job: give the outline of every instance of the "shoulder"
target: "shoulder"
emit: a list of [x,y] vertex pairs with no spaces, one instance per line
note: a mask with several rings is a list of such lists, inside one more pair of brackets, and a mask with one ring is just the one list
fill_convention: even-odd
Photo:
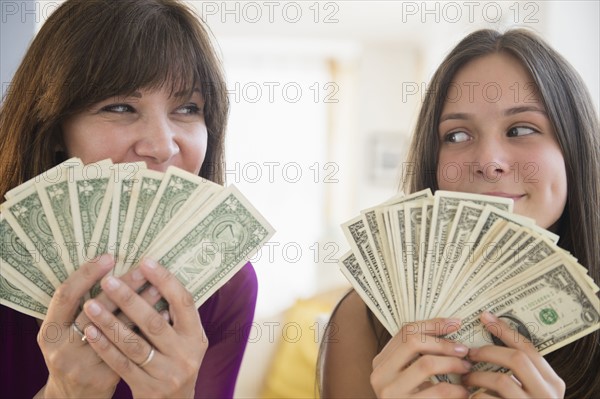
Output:
[[342,298],[334,310],[332,314],[332,318],[336,317],[340,318],[346,316],[367,316],[367,307],[363,301],[355,290],[351,290]]
[[[330,340],[333,344],[339,341],[352,341],[358,339],[362,340],[362,346],[368,349],[370,353],[377,353],[377,346],[378,339],[384,330],[382,326],[373,315],[355,290],[352,290],[342,298],[332,313],[329,324],[330,330]],[[338,340],[335,339],[337,335]]]
[[242,297],[246,300],[252,300],[253,304],[255,302],[258,290],[258,284],[255,270],[252,264],[248,262],[225,284],[218,291],[221,296],[234,296],[237,298]]
[[323,397],[374,397],[370,382],[373,358],[377,355],[379,346],[378,332],[380,327],[358,294],[353,290],[342,299],[332,314],[324,340],[322,351],[322,379]]

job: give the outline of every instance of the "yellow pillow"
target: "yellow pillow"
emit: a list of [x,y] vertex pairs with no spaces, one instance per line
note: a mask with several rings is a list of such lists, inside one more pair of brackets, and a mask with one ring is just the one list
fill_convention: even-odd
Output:
[[318,391],[316,387],[316,366],[321,336],[331,312],[339,300],[348,289],[344,288],[308,299],[298,301],[286,312],[283,324],[276,329],[280,334],[278,337],[279,343],[266,377],[262,398],[309,398],[318,397]]

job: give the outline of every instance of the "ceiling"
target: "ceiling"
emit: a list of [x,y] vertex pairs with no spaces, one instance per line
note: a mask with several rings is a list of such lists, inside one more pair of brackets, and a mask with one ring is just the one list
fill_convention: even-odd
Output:
[[536,3],[536,8],[524,8],[528,2],[521,5],[516,1],[488,1],[470,2],[440,1],[387,1],[348,0],[338,1],[189,1],[203,17],[217,37],[233,36],[252,37],[308,38],[324,40],[392,41],[419,46],[452,36],[461,37],[466,30],[472,30],[474,26],[491,25],[500,28],[512,24],[515,19],[515,12],[519,13],[518,19],[523,19],[530,14],[538,17],[544,13],[544,6]]

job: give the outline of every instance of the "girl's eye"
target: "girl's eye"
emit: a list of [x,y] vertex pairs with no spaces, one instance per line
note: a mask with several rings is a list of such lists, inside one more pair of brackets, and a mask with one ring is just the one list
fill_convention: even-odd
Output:
[[523,136],[531,134],[536,133],[536,130],[532,128],[524,126],[517,126],[519,127],[514,127],[508,130],[507,135],[510,137],[514,137]]
[[453,132],[449,133],[444,136],[444,140],[445,142],[454,143],[459,143],[464,142],[470,140],[470,136],[465,132],[459,131],[455,132]]
[[196,104],[189,104],[182,106],[176,110],[176,113],[180,114],[189,115],[195,115],[199,114],[203,112],[203,110],[199,108]]
[[130,105],[124,104],[110,104],[112,105],[103,106],[101,110],[105,112],[119,113],[134,112],[134,110]]

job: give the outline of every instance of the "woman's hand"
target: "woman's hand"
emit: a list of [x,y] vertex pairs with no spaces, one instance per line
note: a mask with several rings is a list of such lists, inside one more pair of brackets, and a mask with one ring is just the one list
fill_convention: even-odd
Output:
[[472,398],[490,398],[494,397],[509,398],[563,398],[565,393],[565,383],[538,352],[531,342],[510,328],[508,324],[502,321],[488,312],[484,312],[480,318],[487,330],[503,341],[508,347],[489,345],[470,350],[469,359],[474,362],[485,362],[495,364],[511,370],[513,375],[496,372],[472,372],[463,377],[463,381],[466,385],[476,387],[484,388],[488,391],[475,394]]
[[371,375],[371,384],[378,398],[424,398],[439,397],[468,398],[468,391],[462,386],[443,382],[434,385],[427,381],[434,375],[451,373],[464,374],[470,370],[471,364],[463,359],[469,351],[466,346],[448,341],[439,337],[457,330],[460,326],[460,320],[445,319],[441,318],[407,324],[393,337],[379,354],[373,359],[373,371]]
[[136,334],[129,329],[108,309],[100,301],[93,299],[86,302],[84,312],[93,323],[84,329],[90,345],[105,363],[127,382],[135,397],[193,397],[196,381],[201,363],[208,346],[195,304],[191,295],[170,272],[152,261],[146,260],[138,267],[143,276],[169,304],[170,316],[173,322],[172,326],[145,300],[120,279],[109,276],[102,281],[101,286],[106,295],[139,329],[143,335]]
[[73,327],[75,315],[85,294],[104,276],[114,267],[114,260],[109,256],[105,255],[96,260],[84,264],[67,279],[55,292],[50,303],[47,314],[38,334],[38,343],[44,356],[49,373],[48,382],[41,393],[45,397],[76,397],[80,398],[91,397],[111,397],[119,380],[119,376],[99,358],[94,350],[84,342]]

